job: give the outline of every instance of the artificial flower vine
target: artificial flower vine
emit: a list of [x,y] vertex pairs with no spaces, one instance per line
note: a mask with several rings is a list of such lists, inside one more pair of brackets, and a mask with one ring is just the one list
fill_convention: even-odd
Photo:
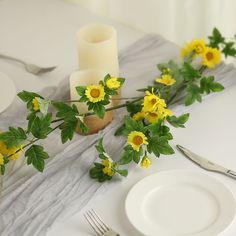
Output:
[[[112,102],[112,96],[117,95],[119,90],[125,82],[125,78],[118,78],[108,75],[98,84],[94,84],[87,86],[79,86],[75,89],[80,96],[79,100],[73,102],[82,102],[87,105],[89,112],[85,113],[80,113],[76,106],[69,101],[63,102],[48,100],[36,93],[25,91],[20,92],[18,95],[21,100],[26,103],[28,114],[27,116],[28,124],[26,128],[16,127],[9,127],[9,130],[0,134],[0,171],[4,175],[6,165],[20,157],[23,153],[27,159],[27,165],[33,165],[38,171],[44,171],[45,161],[49,156],[43,146],[35,144],[39,140],[46,139],[55,129],[60,129],[62,144],[72,139],[79,123],[80,132],[88,133],[88,128],[84,122],[85,116],[95,115],[102,119],[107,111],[118,109],[126,107],[128,113],[124,118],[124,124],[116,131],[115,135],[121,135],[125,137],[126,143],[118,161],[114,161],[106,151],[103,145],[103,139],[100,139],[96,147],[100,161],[94,163],[94,167],[90,168],[90,177],[101,182],[112,179],[114,175],[127,176],[128,170],[123,167],[131,162],[134,162],[145,168],[149,167],[152,163],[151,154],[157,157],[161,155],[170,155],[175,152],[169,144],[173,137],[168,126],[181,127],[183,128],[189,117],[189,113],[176,117],[168,107],[172,104],[183,99],[186,106],[190,105],[197,101],[201,102],[203,95],[212,92],[218,92],[223,90],[224,88],[221,84],[215,81],[214,76],[204,76],[203,71],[207,68],[212,69],[221,62],[221,52],[226,56],[236,56],[236,50],[234,46],[234,42],[226,40],[217,29],[214,29],[207,45],[204,39],[197,40],[187,43],[183,49],[181,49],[182,62],[178,64],[173,61],[157,65],[160,75],[154,80],[153,84],[145,88],[139,89],[141,95],[115,107],[106,107]],[[193,62],[197,59],[200,63],[200,67],[196,67]],[[49,107],[56,111],[55,115],[49,110]]]

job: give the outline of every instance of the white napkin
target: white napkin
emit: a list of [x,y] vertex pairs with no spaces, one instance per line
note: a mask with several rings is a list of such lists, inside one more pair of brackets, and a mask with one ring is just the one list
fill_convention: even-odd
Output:
[[[65,144],[61,144],[59,131],[52,133],[47,140],[41,142],[49,153],[51,157],[49,160],[43,173],[39,173],[32,168],[24,164],[15,169],[13,173],[4,175],[4,184],[3,195],[0,206],[0,236],[41,236],[46,234],[48,228],[52,226],[54,222],[68,218],[78,211],[94,197],[115,185],[117,181],[102,184],[90,179],[88,172],[97,155],[94,145],[100,137],[104,136],[106,150],[115,158],[118,158],[125,141],[122,137],[114,137],[114,131],[120,126],[125,109],[116,113],[116,119],[107,127],[102,131],[97,134],[88,136],[81,136],[76,134],[74,140]],[[179,48],[175,45],[159,36],[155,35],[148,35],[138,41],[125,50],[120,53],[120,58],[121,75],[127,79],[123,92],[124,97],[137,95],[136,89],[151,83],[158,74],[156,67],[157,63],[165,62],[171,59],[175,59],[179,57]],[[9,125],[14,126],[25,126],[25,108],[23,104],[16,102],[6,112],[0,115],[0,130],[6,129]],[[211,72],[226,88],[236,83],[236,69],[231,65],[226,65],[222,64]],[[57,88],[47,88],[42,93],[46,97],[63,99],[68,97],[69,91],[68,78]],[[174,111],[178,114],[186,111],[190,109],[180,105],[176,105]]]

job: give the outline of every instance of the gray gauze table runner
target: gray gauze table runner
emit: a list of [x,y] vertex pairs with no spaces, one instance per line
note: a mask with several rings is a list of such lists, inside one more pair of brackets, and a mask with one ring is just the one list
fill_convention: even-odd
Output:
[[[106,150],[114,158],[119,158],[122,148],[125,143],[125,139],[121,137],[114,137],[114,132],[120,125],[125,112],[125,108],[116,113],[114,121],[102,131],[97,134],[86,136],[75,135],[74,139],[66,144],[61,144],[59,130],[52,133],[47,140],[41,142],[50,155],[50,158],[43,173],[39,173],[30,166],[26,166],[24,159],[17,161],[13,170],[4,176],[4,183],[0,208],[0,236],[41,236],[46,234],[48,228],[50,228],[54,222],[67,218],[80,211],[84,205],[97,195],[102,193],[113,186],[121,180],[118,179],[109,183],[102,184],[90,179],[88,172],[97,156],[95,145],[99,138],[104,137]],[[172,43],[157,35],[147,35],[139,40],[135,43],[121,52],[119,58],[120,63],[121,75],[127,79],[123,91],[123,96],[128,97],[137,95],[136,89],[152,83],[154,78],[159,74],[155,64],[179,58],[179,47]],[[17,100],[7,111],[0,115],[0,130],[6,130],[8,126],[26,126],[25,120],[26,112],[25,105]],[[231,65],[224,65],[223,63],[210,72],[227,87],[232,86],[236,81],[236,69]],[[61,99],[68,99],[69,89],[68,77],[57,88],[53,87],[44,89],[42,93],[46,98]],[[173,108],[176,115],[189,109],[181,105],[177,105]]]

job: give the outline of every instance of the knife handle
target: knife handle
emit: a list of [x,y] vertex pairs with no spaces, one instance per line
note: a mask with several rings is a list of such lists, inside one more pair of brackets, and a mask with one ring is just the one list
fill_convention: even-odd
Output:
[[226,172],[226,176],[227,175],[235,179],[236,179],[236,172],[231,170],[229,170]]

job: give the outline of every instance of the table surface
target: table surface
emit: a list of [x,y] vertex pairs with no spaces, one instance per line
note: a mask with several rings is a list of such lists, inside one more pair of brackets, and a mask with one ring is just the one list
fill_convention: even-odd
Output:
[[[88,23],[97,21],[112,24],[118,30],[118,48],[122,49],[132,43],[144,34],[117,23],[101,17],[96,16],[77,6],[64,1],[53,0],[49,1],[44,0],[40,1],[24,0],[19,1],[9,0],[2,0],[0,3],[0,52],[10,55],[44,66],[57,65],[58,67],[54,72],[40,76],[35,76],[26,72],[18,65],[0,60],[0,70],[12,78],[16,84],[17,92],[23,89],[27,90],[36,91],[48,86],[55,86],[70,73],[78,68],[76,51],[75,38],[76,31],[82,26]],[[235,107],[236,93],[236,86],[235,86],[199,104],[194,105],[191,113],[191,117],[185,129],[173,129],[174,138],[173,145],[180,144],[189,148],[195,152],[203,156],[228,168],[236,170],[236,158],[235,139],[234,135],[236,132],[236,111]],[[93,208],[97,210],[107,223],[119,232],[122,236],[137,236],[139,235],[131,226],[125,216],[124,209],[124,201],[128,192],[134,184],[144,177],[150,174],[166,170],[183,169],[193,169],[206,172],[195,165],[184,157],[176,150],[176,154],[169,156],[164,156],[154,160],[151,168],[147,169],[134,168],[127,178],[110,191],[98,197],[85,206],[84,210],[65,221],[59,223],[48,230],[47,236],[82,235],[80,236],[95,235],[83,217],[83,212],[87,209]],[[208,174],[217,178],[230,188],[236,197],[236,181],[219,174],[207,172]],[[236,220],[234,222],[223,235],[231,236],[236,235]]]

